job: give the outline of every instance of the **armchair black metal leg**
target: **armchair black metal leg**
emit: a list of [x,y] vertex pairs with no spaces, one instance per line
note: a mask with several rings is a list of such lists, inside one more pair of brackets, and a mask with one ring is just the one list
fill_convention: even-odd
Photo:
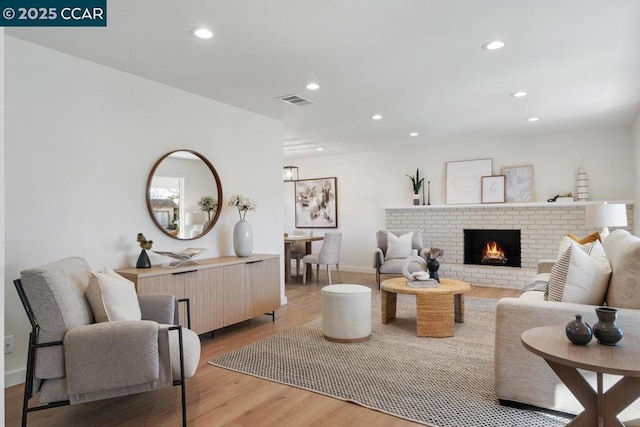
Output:
[[32,397],[35,372],[35,366],[37,354],[36,350],[43,347],[62,346],[63,341],[56,341],[39,343],[39,333],[40,327],[29,302],[22,285],[21,279],[16,279],[14,282],[17,292],[22,303],[32,328],[29,338],[29,345],[27,357],[27,362],[21,425],[26,427],[27,423],[27,414],[30,412],[38,411],[61,406],[65,406],[70,404],[69,400],[53,402],[43,405],[30,408],[29,401]]
[[178,299],[178,302],[183,302],[186,304],[187,318],[187,328],[190,329],[191,329],[191,321],[190,304],[190,300],[189,298],[185,298],[183,299]]
[[186,392],[184,364],[183,339],[182,330],[182,326],[177,326],[173,327],[170,327],[169,330],[178,330],[179,349],[180,371],[180,381],[173,381],[174,385],[178,385],[178,382],[181,387],[182,418],[182,423],[183,427],[187,427],[186,401]]

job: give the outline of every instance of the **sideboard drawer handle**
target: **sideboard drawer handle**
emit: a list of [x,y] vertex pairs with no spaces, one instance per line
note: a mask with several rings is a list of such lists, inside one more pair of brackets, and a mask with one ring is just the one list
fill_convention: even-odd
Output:
[[190,271],[177,272],[171,273],[174,275],[179,275],[184,274],[197,272],[199,270],[188,270]]

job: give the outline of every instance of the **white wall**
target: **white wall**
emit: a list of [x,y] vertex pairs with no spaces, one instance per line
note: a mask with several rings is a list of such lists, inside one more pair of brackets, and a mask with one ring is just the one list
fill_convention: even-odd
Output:
[[[4,87],[4,29],[0,27],[0,131],[0,225],[0,277],[4,277],[5,267],[5,246],[4,242],[5,230],[5,188],[4,155],[5,148],[4,137],[4,104],[5,106]],[[2,336],[4,336],[5,327],[4,314],[4,291],[0,295],[0,328],[3,332]],[[4,419],[5,406],[4,403],[4,386],[0,390],[0,416]],[[0,367],[4,373],[4,353],[0,357]]]
[[[634,200],[640,200],[640,112],[639,112],[633,125],[632,130],[632,138],[634,151],[633,152],[633,156],[636,167],[634,171],[633,181],[634,189]],[[634,224],[640,224],[640,209],[634,209]]]
[[[436,205],[446,203],[446,162],[483,158],[493,158],[493,173],[498,175],[503,166],[530,164],[534,166],[534,189],[535,201],[544,201],[560,193],[575,192],[575,176],[580,167],[584,167],[589,176],[591,200],[635,200],[633,147],[629,127],[615,127],[509,139],[494,139],[482,138],[445,144],[429,143],[422,148],[292,160],[286,161],[299,167],[300,179],[336,176],[338,184],[338,225],[343,234],[341,268],[354,271],[373,271],[373,250],[376,246],[375,232],[385,226],[385,208],[412,205],[411,181],[405,174],[415,174],[416,167],[420,168],[421,175],[431,182],[431,204]],[[292,182],[285,185],[285,231],[295,229],[294,215],[295,209]]]
[[[208,256],[233,255],[232,232],[238,213],[226,205],[231,195],[239,193],[256,200],[258,208],[246,216],[254,228],[254,253],[282,253],[282,123],[268,118],[6,36],[6,222],[11,225],[6,229],[5,316],[7,333],[16,334],[17,352],[5,359],[5,379],[10,383],[20,379],[26,360],[27,320],[12,284],[22,269],[34,267],[73,255],[83,256],[95,268],[133,266],[140,251],[135,235],[140,232],[153,241],[156,250],[177,250],[194,246],[208,248]],[[148,174],[157,159],[167,152],[181,148],[195,150],[208,158],[218,171],[223,186],[224,200],[221,218],[211,233],[197,241],[177,241],[163,234],[152,222],[145,205],[145,188]],[[166,262],[170,260],[157,256],[151,262]]]

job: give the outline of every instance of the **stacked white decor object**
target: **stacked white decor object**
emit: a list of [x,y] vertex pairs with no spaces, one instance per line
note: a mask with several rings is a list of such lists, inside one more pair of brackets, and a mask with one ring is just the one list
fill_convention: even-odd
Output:
[[582,167],[577,174],[576,192],[578,201],[585,201],[589,200],[589,192],[588,175]]
[[[591,326],[597,321],[595,308],[605,304],[618,310],[617,322],[627,335],[640,335],[640,242],[640,238],[632,235],[625,230],[619,229],[612,232],[602,241],[585,246],[569,241],[569,248],[565,249],[567,241],[562,242],[560,261],[555,263],[550,271],[539,271],[534,283],[536,290],[526,291],[518,298],[504,298],[498,301],[496,312],[495,361],[495,395],[502,402],[516,402],[576,414],[582,411],[582,407],[571,393],[541,358],[526,350],[521,343],[521,334],[531,328],[545,326],[564,326],[578,314]],[[640,401],[634,403],[621,413],[620,419],[640,418]],[[592,372],[583,372],[588,382],[596,389],[596,374]],[[619,377],[604,375],[604,389],[617,381]],[[545,282],[549,283],[548,300],[545,300]]]

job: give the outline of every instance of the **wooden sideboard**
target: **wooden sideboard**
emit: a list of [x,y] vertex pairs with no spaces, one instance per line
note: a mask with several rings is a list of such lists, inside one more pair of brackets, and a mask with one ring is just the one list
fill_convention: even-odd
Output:
[[[190,298],[191,328],[199,335],[264,314],[273,312],[280,307],[280,255],[254,254],[244,259],[233,256],[204,259],[198,259],[197,263],[175,267],[154,266],[146,269],[130,268],[116,270],[119,274],[135,283],[138,294],[159,293],[170,293],[180,299]],[[181,324],[186,325],[185,310],[181,310],[182,319]]]

